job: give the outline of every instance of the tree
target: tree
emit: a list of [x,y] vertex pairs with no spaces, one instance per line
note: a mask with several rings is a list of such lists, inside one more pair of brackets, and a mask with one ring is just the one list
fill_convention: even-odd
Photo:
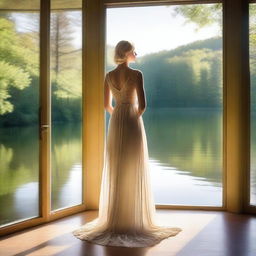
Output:
[[218,24],[222,27],[222,6],[221,2],[216,4],[202,4],[186,5],[182,5],[178,6],[174,9],[175,11],[174,15],[181,15],[186,18],[186,23],[191,22],[195,23],[198,27],[198,29],[217,23]]
[[74,40],[74,33],[76,28],[81,28],[81,12],[70,12],[56,11],[51,14],[51,34],[50,38],[51,52],[51,77],[53,92],[58,98],[77,98],[81,97],[81,47],[75,47],[73,42]]
[[15,24],[11,21],[3,17],[0,17],[0,77],[0,115],[12,112],[14,107],[14,106],[9,99],[11,96],[9,92],[10,88],[14,87],[21,90],[29,86],[31,80],[30,73],[34,68],[34,61],[29,49],[23,46],[22,39],[20,35],[16,33],[15,28]]
[[[218,3],[219,4],[210,4],[188,5],[182,5],[175,8],[175,15],[182,15],[186,20],[186,22],[192,22],[197,25],[197,29],[211,25],[217,22],[222,28],[222,4]],[[249,4],[249,38],[250,60],[250,64],[251,86],[251,102],[252,110],[256,112],[256,4]],[[216,71],[212,69],[212,73]]]

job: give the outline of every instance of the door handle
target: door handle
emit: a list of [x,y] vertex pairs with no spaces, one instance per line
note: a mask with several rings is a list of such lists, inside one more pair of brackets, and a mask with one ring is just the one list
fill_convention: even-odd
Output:
[[42,130],[44,130],[50,127],[50,126],[46,124],[42,124],[41,127]]
[[42,133],[46,131],[50,126],[51,125],[43,124],[40,126],[40,141],[42,138]]
[[42,133],[48,129],[49,127],[50,129],[50,125],[48,124],[42,124],[41,121],[41,112],[42,108],[40,107],[39,107],[38,111],[38,115],[39,125],[38,126],[39,130],[38,128],[39,132],[39,139],[42,140]]

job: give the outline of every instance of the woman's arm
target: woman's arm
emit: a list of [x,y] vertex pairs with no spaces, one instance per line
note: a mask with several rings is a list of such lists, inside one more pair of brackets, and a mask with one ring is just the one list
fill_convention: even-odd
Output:
[[112,114],[114,107],[113,109],[112,102],[112,94],[109,87],[106,77],[105,75],[104,86],[104,109],[110,113],[111,114]]
[[141,71],[138,71],[138,81],[136,87],[137,94],[138,96],[138,100],[139,104],[138,111],[139,116],[143,114],[146,108],[146,103],[144,87],[143,75]]

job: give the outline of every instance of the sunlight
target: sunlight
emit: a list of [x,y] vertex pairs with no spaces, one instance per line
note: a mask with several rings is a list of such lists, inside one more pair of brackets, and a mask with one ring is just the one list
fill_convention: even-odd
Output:
[[[59,236],[63,236],[63,240],[65,235],[71,235],[72,230],[74,229],[74,225],[76,225],[76,221],[63,223],[59,223],[47,224],[42,226],[36,227],[23,233],[18,234],[2,240],[0,242],[1,254],[6,256],[11,255],[27,252],[33,250],[34,247],[38,248],[43,245],[46,245],[48,241],[52,240],[51,243],[54,243],[54,239],[58,239]],[[65,245],[51,246],[47,246],[35,251],[30,254],[25,255],[53,255],[48,252],[55,253],[61,251],[73,245],[76,242],[67,242],[65,239]],[[15,247],[11,246],[15,244]],[[57,243],[60,244],[59,240]]]
[[[191,23],[184,24],[185,20],[182,16],[173,17],[173,14],[175,6],[154,6],[152,7],[137,7],[115,8],[111,8],[107,9],[107,32],[107,44],[114,46],[120,39],[133,41],[138,52],[138,57],[151,53],[160,51],[173,49],[181,45],[184,45],[197,40],[201,40],[215,36],[219,33],[219,27],[217,23],[202,29],[195,33],[196,25]],[[151,17],[156,17],[156,19]]]
[[25,255],[29,256],[40,256],[45,255],[49,256],[54,255],[57,253],[61,253],[59,252],[63,251],[71,246],[70,244],[66,245],[63,245],[59,246],[49,245],[44,247],[40,249],[38,249],[28,254]]
[[183,229],[178,236],[170,237],[164,240],[156,247],[150,248],[146,256],[155,255],[155,251],[160,252],[162,247],[163,251],[168,251],[168,255],[175,255],[193,239],[208,225],[216,219],[217,215],[215,214],[186,214],[176,213],[166,214],[164,209],[162,214],[161,210],[157,210],[157,223],[163,226],[179,227]]

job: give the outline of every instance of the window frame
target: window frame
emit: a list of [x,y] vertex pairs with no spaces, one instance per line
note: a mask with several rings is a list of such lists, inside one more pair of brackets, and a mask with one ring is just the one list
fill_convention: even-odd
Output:
[[[250,145],[250,90],[249,67],[249,22],[248,12],[249,2],[256,2],[249,0],[232,0],[214,1],[206,0],[192,1],[178,0],[174,1],[168,0],[144,0],[82,0],[82,67],[83,71],[82,80],[82,106],[83,120],[82,124],[83,178],[83,203],[69,208],[51,212],[50,205],[50,140],[51,132],[48,128],[43,134],[40,144],[40,216],[0,228],[0,236],[12,233],[23,229],[52,221],[67,216],[87,210],[98,210],[105,137],[105,114],[103,100],[103,87],[105,72],[105,56],[106,8],[135,6],[150,6],[176,4],[223,3],[223,9],[223,176],[223,207],[217,207],[156,205],[157,209],[174,209],[217,210],[239,213],[256,213],[256,207],[249,205],[249,199]],[[50,105],[49,50],[50,0],[41,0],[40,15],[40,88],[41,124],[50,125]]]

